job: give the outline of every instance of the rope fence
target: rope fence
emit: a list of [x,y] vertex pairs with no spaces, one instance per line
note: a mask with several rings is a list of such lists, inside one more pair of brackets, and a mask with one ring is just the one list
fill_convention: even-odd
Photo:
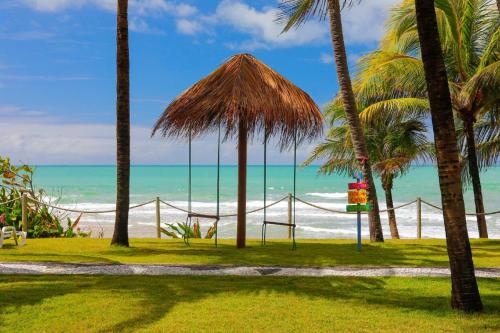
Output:
[[[186,209],[181,208],[177,206],[167,202],[160,199],[159,201],[165,205],[173,209],[175,209],[181,211],[185,213],[193,213],[201,215],[209,215],[209,214],[190,211]],[[247,215],[250,214],[263,210],[264,208],[268,208],[273,206],[281,202],[286,199],[287,199],[287,196],[284,197],[264,207],[262,207],[252,210],[246,212]],[[231,213],[229,214],[220,214],[219,217],[223,218],[232,217],[236,217],[238,213]]]
[[[308,202],[297,197],[296,196],[296,200],[300,202],[315,208],[333,213],[342,214],[352,215],[356,215],[358,213],[356,212],[350,212],[335,210],[324,207]],[[392,208],[381,210],[379,210],[380,213],[387,212],[393,210],[394,210],[408,206],[417,202],[417,200],[415,200]],[[368,212],[361,212],[361,214],[368,214]]]
[[[499,211],[488,212],[482,213],[466,213],[467,216],[474,216],[483,215],[485,216],[498,214],[500,213],[500,209]],[[426,201],[422,200],[422,202],[431,207],[441,211],[444,209],[440,207]]]
[[[27,231],[27,215],[28,201],[54,209],[71,213],[88,214],[98,214],[115,213],[117,209],[101,210],[80,210],[67,208],[41,201],[23,194],[21,197],[12,199],[4,202],[0,202],[0,206],[16,201],[21,200],[22,208],[22,225],[23,231]],[[348,212],[341,210],[332,209],[312,203],[295,196],[289,194],[280,199],[262,207],[247,211],[246,215],[258,212],[276,205],[286,200],[288,201],[288,220],[291,221],[292,203],[293,198],[298,202],[302,203],[309,206],[329,213],[350,215],[357,214],[356,212]],[[146,202],[130,206],[130,210],[156,203],[156,212],[157,238],[161,238],[160,227],[160,203],[175,210],[188,214],[193,213],[201,215],[209,215],[201,213],[190,211],[163,200],[158,197],[154,200],[151,200]],[[420,197],[415,200],[389,209],[380,210],[381,213],[400,209],[413,204],[417,204],[417,238],[421,239],[421,227],[422,203],[435,209],[442,211],[442,208],[432,203],[422,200]],[[496,211],[483,213],[466,213],[467,216],[488,215],[500,214],[500,210]],[[218,214],[219,218],[237,217],[237,213]],[[368,212],[362,212],[362,214],[368,214]]]

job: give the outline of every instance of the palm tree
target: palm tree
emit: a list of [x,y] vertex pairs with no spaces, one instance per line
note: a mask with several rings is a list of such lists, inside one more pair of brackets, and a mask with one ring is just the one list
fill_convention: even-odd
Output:
[[460,164],[449,88],[445,64],[442,51],[438,26],[434,4],[434,0],[415,0],[416,20],[431,112],[442,201],[444,222],[447,241],[447,247],[450,265],[452,285],[452,295],[451,302],[452,308],[469,312],[482,311],[482,304],[475,276],[474,267],[466,224],[465,211],[460,173]]
[[117,122],[116,126],[117,146],[117,187],[116,210],[115,227],[111,245],[129,246],[128,233],[129,197],[130,169],[130,106],[129,83],[129,57],[128,34],[128,0],[118,0],[117,9],[117,51],[116,55],[117,63],[117,102],[116,106]]
[[[465,148],[463,154],[466,158],[469,176],[465,178],[471,181],[474,194],[479,234],[481,238],[488,238],[480,179],[480,165],[486,166],[477,158],[474,130],[475,122],[496,107],[500,101],[500,65],[498,47],[500,36],[500,22],[497,10],[493,6],[491,0],[443,0],[436,2],[437,15],[446,68],[448,74],[453,110],[463,123]],[[367,111],[365,116],[370,117],[377,113],[386,113],[388,108],[398,112],[428,112],[423,64],[419,56],[420,51],[413,0],[406,0],[400,5],[394,8],[388,22],[388,30],[381,44],[381,49],[368,55],[362,60],[358,96],[364,102],[373,102],[372,94],[379,97],[381,88],[388,93],[384,100],[378,100]]]
[[[475,149],[477,156],[479,170],[485,169],[497,164],[500,159],[500,118],[495,114],[496,108],[484,115],[474,123],[474,133]],[[467,140],[464,128],[464,123],[460,121],[455,121],[455,124],[457,132],[457,137],[459,144],[461,156],[462,172],[462,179],[465,184],[471,184],[470,174],[467,167],[468,163],[467,148]]]
[[476,136],[476,148],[479,160],[484,166],[490,166],[496,164],[500,158],[500,119],[499,115],[490,114],[489,117],[484,117],[475,123],[474,129]]
[[[340,89],[340,93],[346,114],[346,119],[349,125],[351,137],[355,154],[357,159],[362,160],[368,157],[368,153],[362,128],[359,117],[349,72],[345,47],[344,42],[339,0],[282,0],[281,5],[281,15],[278,19],[286,22],[284,33],[293,27],[297,27],[303,24],[312,16],[317,15],[321,18],[329,17],[331,36],[338,80]],[[378,201],[372,173],[371,162],[369,158],[362,167],[363,175],[367,183],[368,195],[368,200],[373,208],[369,215],[370,241],[383,242],[383,236],[380,218]]]
[[[431,159],[432,149],[426,138],[426,127],[422,121],[413,117],[399,118],[388,116],[383,119],[378,119],[376,123],[363,123],[369,159],[373,162],[372,168],[380,177],[385,194],[389,225],[392,238],[398,239],[399,235],[392,197],[392,191],[394,180],[407,172],[413,162]],[[346,119],[346,115],[340,98],[336,98],[325,112],[331,127],[328,132],[325,141],[319,144],[305,162],[306,165],[318,159],[325,160],[319,171],[326,174],[330,174],[334,172],[342,174],[353,174],[357,167],[354,150],[350,136],[350,130]]]

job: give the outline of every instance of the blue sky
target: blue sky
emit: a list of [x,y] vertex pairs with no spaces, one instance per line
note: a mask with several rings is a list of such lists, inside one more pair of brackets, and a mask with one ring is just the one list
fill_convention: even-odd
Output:
[[[1,0],[0,5],[0,109],[2,154],[11,156],[13,160],[36,164],[113,164],[115,159],[114,125],[115,117],[115,16],[116,0]],[[280,36],[281,27],[275,22],[278,0],[178,0],[130,0],[129,18],[130,22],[132,162],[136,164],[182,164],[186,162],[185,143],[148,138],[152,125],[167,104],[181,92],[213,70],[235,53],[249,52],[294,82],[312,96],[319,105],[324,105],[338,90],[327,26],[325,22],[312,21],[299,30]],[[383,31],[383,24],[389,9],[398,0],[366,0],[360,5],[345,11],[343,19],[349,58],[352,65],[363,53],[375,48]],[[214,139],[206,136],[195,143],[194,151],[196,163],[213,163]],[[235,143],[229,142],[223,145],[223,163],[235,163]],[[262,149],[257,142],[249,151],[249,163],[261,163]],[[270,153],[270,162],[290,164],[290,153],[278,154],[277,150]],[[305,158],[313,144],[300,147],[299,158]]]

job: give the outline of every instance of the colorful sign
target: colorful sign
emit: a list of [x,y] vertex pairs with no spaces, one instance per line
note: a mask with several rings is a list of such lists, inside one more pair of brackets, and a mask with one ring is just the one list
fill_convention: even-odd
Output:
[[371,211],[372,208],[370,204],[366,203],[367,204],[357,204],[347,205],[346,207],[346,211],[349,212],[366,212]]
[[366,182],[359,182],[355,183],[348,183],[348,189],[351,190],[361,190],[361,189],[365,190],[367,189],[367,185]]
[[348,183],[348,205],[346,206],[347,212],[359,212],[370,211],[372,207],[368,203],[367,186],[367,182],[361,181],[362,177],[360,174],[356,175],[357,183]]
[[[367,184],[363,180],[363,175],[359,172],[354,175],[354,178],[358,181],[355,183],[348,183],[348,204],[346,207],[346,212],[356,212],[357,218],[357,251],[361,251],[361,212],[365,211],[369,211],[372,209],[371,205],[367,203]],[[358,159],[363,168],[366,163],[367,157],[362,157]]]
[[349,190],[348,193],[348,204],[366,204],[367,202],[367,191],[363,189],[359,190]]

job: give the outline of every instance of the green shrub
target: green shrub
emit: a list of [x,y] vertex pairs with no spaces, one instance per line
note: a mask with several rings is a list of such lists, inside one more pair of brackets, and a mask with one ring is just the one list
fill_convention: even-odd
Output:
[[[202,238],[201,234],[201,230],[199,220],[197,219],[192,227],[184,223],[164,223],[170,229],[160,228],[160,231],[167,236],[173,238]],[[214,236],[216,231],[215,228],[215,224],[213,224],[208,230],[204,238],[206,239],[210,239]]]
[[[27,209],[28,237],[34,238],[51,237],[74,237],[80,234],[86,236],[88,235],[75,230],[78,225],[81,216],[73,222],[68,216],[63,213],[58,213],[47,206],[37,202],[45,202],[55,204],[51,202],[43,189],[35,190],[32,180],[35,169],[27,165],[16,166],[11,163],[9,158],[0,156],[0,171],[1,175],[0,196],[0,227],[7,226],[13,226],[18,230],[22,230],[22,209],[21,198],[24,194],[28,198],[34,200],[27,200]],[[61,222],[66,217],[68,224],[68,228],[64,231]]]

